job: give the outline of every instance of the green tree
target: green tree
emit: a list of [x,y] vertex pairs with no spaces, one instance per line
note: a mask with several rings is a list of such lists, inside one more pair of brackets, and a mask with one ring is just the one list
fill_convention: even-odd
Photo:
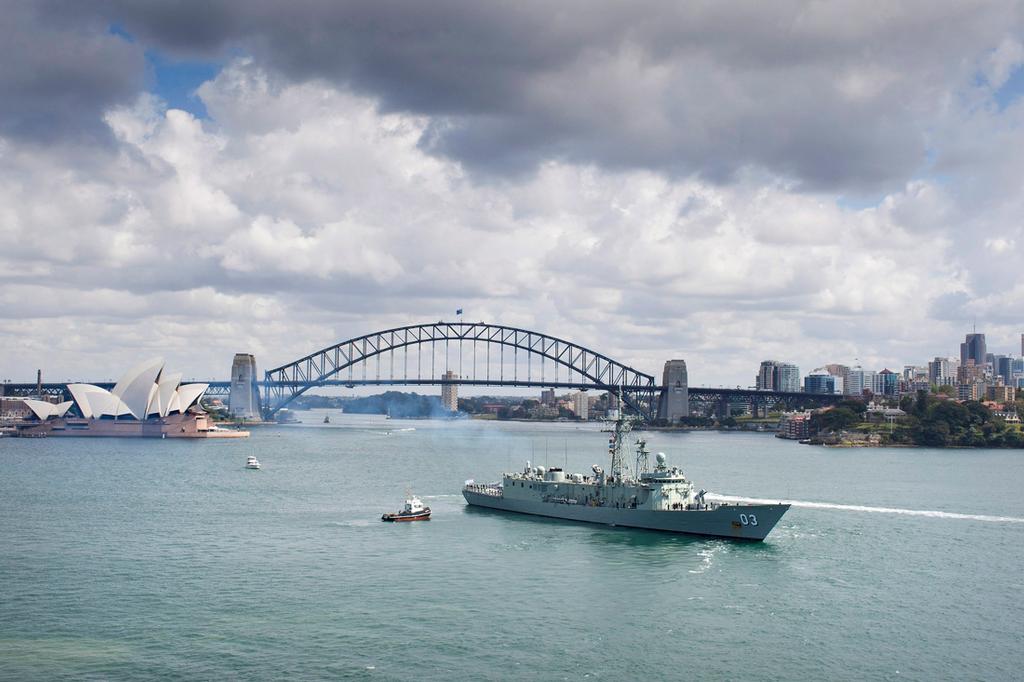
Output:
[[851,428],[861,422],[861,415],[849,407],[842,406],[814,414],[811,418],[811,429],[816,432],[829,431],[838,431]]

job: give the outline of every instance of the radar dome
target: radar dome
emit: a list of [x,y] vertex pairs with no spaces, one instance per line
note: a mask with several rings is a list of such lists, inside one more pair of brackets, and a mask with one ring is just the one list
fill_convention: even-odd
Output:
[[667,458],[664,452],[658,452],[656,456],[656,460],[658,465],[662,465],[666,464]]
[[541,476],[545,475],[545,467],[541,466],[537,466],[537,474]]

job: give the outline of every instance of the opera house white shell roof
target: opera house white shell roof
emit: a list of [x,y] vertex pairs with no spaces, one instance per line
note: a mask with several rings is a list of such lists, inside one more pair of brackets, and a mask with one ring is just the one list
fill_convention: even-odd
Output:
[[[204,383],[181,385],[181,373],[164,373],[164,361],[160,358],[154,358],[138,365],[129,370],[110,391],[90,384],[69,384],[68,388],[83,417],[88,418],[117,417],[133,417],[141,421],[151,417],[165,417],[172,414],[185,412],[199,401],[209,385]],[[68,402],[52,408],[64,406],[62,415],[72,403]],[[46,419],[40,413],[36,412],[40,419]]]
[[44,401],[29,399],[22,400],[28,406],[38,419],[45,420],[50,417],[61,417],[65,415],[69,408],[73,405],[73,401],[67,401],[57,404]]

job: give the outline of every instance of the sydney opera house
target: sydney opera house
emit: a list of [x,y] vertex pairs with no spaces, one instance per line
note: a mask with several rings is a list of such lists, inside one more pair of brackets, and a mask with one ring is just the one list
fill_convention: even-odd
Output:
[[36,400],[24,400],[35,417],[19,427],[19,435],[76,436],[122,436],[168,438],[245,437],[248,432],[218,428],[198,404],[209,384],[181,384],[182,373],[164,373],[164,360],[158,358],[141,363],[127,372],[111,390],[88,384],[69,384],[66,389],[73,399],[57,404]]

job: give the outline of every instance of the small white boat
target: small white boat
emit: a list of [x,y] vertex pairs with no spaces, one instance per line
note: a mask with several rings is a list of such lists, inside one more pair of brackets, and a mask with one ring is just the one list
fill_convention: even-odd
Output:
[[249,456],[245,465],[245,469],[252,469],[256,470],[260,469],[260,464],[258,460],[253,456]]

